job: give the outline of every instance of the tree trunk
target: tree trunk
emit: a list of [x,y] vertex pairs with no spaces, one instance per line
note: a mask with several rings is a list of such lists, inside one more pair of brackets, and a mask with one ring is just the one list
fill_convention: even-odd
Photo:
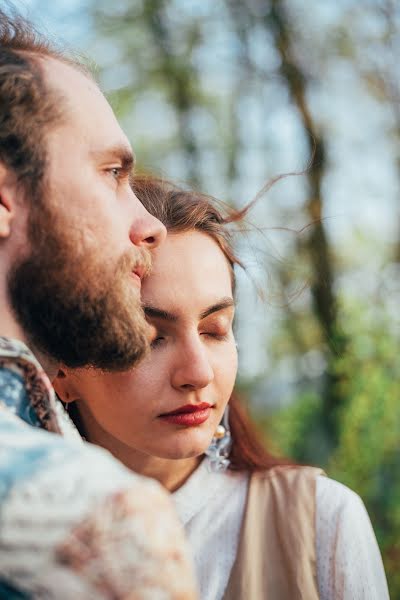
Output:
[[198,146],[191,125],[191,112],[196,102],[194,75],[188,56],[182,57],[176,55],[171,51],[173,46],[173,39],[167,26],[164,11],[166,0],[147,0],[143,3],[144,9],[144,18],[152,37],[154,45],[159,50],[159,65],[169,91],[172,106],[176,109],[179,126],[179,134],[184,152],[187,165],[188,181],[195,187],[200,187],[201,183],[199,169],[200,159]]
[[[307,174],[309,186],[309,198],[304,208],[312,223],[306,243],[312,269],[312,294],[314,310],[320,325],[328,351],[328,364],[336,356],[342,354],[345,348],[345,337],[339,333],[337,304],[334,292],[334,272],[330,250],[322,215],[323,204],[322,191],[322,183],[326,161],[326,157],[324,140],[314,122],[307,103],[307,78],[292,52],[291,31],[284,5],[282,0],[271,0],[271,11],[266,17],[266,22],[273,34],[281,60],[280,73],[286,83],[293,103],[298,111],[310,149],[314,156],[313,163]],[[336,411],[343,401],[340,395],[335,374],[329,368],[323,400],[327,431],[334,443],[336,438]]]

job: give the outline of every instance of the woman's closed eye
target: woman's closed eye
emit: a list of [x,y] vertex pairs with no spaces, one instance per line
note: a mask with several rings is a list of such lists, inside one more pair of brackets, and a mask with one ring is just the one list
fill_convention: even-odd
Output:
[[227,341],[229,338],[230,330],[226,330],[228,331],[205,331],[200,333],[200,335],[215,341]]
[[158,333],[154,339],[150,342],[150,348],[153,349],[151,350],[156,349],[163,345],[166,341],[166,336],[159,334]]
[[212,315],[210,319],[205,320],[199,327],[199,332],[201,336],[212,341],[220,342],[227,341],[232,333],[232,319],[227,317],[226,315]]
[[[226,331],[205,331],[199,332],[200,337],[204,339],[216,342],[223,342],[229,340],[231,330]],[[150,343],[150,348],[153,350],[157,349],[165,345],[168,341],[168,337],[166,334],[158,333],[156,335]]]

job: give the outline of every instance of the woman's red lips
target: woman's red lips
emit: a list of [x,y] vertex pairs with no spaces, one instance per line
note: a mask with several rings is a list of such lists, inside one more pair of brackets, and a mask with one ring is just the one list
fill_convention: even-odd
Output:
[[162,414],[161,416],[167,416],[179,414],[184,413],[191,413],[209,408],[212,406],[208,403],[203,402],[195,405],[191,404],[188,404],[180,407],[171,412]]
[[196,426],[201,424],[207,420],[210,414],[212,406],[208,403],[201,403],[196,405],[188,404],[180,407],[171,412],[159,415],[161,419],[170,423],[186,426]]

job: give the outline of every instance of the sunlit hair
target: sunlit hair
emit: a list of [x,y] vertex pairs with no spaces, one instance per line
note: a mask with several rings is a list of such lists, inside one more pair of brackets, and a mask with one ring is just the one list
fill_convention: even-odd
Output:
[[[168,232],[175,233],[182,233],[195,230],[206,234],[216,241],[226,258],[231,271],[233,292],[235,288],[235,267],[243,265],[235,252],[233,244],[233,234],[230,228],[231,224],[240,221],[247,213],[252,204],[238,211],[211,197],[195,191],[184,189],[169,181],[148,175],[137,176],[132,179],[132,186],[136,194],[147,210],[164,224]],[[230,428],[234,443],[230,458],[231,462],[230,468],[234,470],[265,470],[278,465],[290,464],[286,460],[275,457],[267,450],[258,431],[248,415],[237,394],[233,393],[230,399]]]
[[202,193],[186,190],[167,180],[148,175],[134,176],[132,184],[136,194],[147,210],[164,224],[168,231],[176,233],[197,230],[208,234],[217,242],[227,259],[231,271],[233,288],[235,287],[234,264],[243,267],[233,248],[231,233],[227,225],[237,220],[237,212],[227,205]]
[[77,61],[67,55],[36,30],[34,26],[10,7],[8,11],[0,10],[0,162],[12,170],[25,194],[26,199],[34,206],[38,204],[42,198],[47,160],[46,143],[46,132],[63,119],[63,99],[47,84],[43,70],[43,59],[53,58],[71,65],[86,72],[85,68]]

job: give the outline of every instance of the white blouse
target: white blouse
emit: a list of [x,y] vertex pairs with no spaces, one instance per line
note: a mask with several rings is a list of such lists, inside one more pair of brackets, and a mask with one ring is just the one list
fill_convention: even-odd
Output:
[[[341,484],[326,477],[318,476],[316,491],[316,542],[318,587],[321,600],[388,600],[389,596],[384,570],[379,550],[369,518],[362,501],[353,491]],[[172,495],[178,515],[185,528],[192,551],[199,583],[201,600],[221,600],[226,588],[237,551],[248,486],[248,474],[241,472],[214,473],[209,471],[207,458],[202,463],[185,484]]]

